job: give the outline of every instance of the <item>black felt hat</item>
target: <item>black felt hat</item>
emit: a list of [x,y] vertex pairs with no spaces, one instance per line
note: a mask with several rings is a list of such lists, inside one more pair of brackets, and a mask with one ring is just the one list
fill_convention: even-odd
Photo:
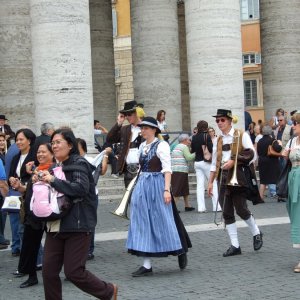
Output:
[[144,117],[143,121],[139,124],[137,125],[140,127],[144,126],[148,126],[153,128],[157,128],[156,129],[159,134],[161,131],[159,128],[158,124],[156,119],[152,117]]
[[134,100],[130,100],[132,101],[129,101],[124,104],[124,108],[118,112],[123,113],[135,112],[136,111],[136,107],[142,107],[142,109],[144,105],[143,104],[139,104]]
[[5,120],[9,120],[4,116],[6,115],[0,115],[0,119]]
[[217,112],[217,114],[212,117],[218,118],[216,117],[227,117],[232,119],[233,118],[231,110],[222,109],[218,109]]

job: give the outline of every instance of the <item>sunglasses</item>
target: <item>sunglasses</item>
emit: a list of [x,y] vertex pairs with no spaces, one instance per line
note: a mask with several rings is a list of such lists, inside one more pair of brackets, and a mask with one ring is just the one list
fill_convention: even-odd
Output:
[[218,118],[220,119],[216,119],[216,123],[222,122],[223,123],[227,120],[224,118]]
[[298,121],[293,121],[293,125],[295,126],[300,123],[296,122]]

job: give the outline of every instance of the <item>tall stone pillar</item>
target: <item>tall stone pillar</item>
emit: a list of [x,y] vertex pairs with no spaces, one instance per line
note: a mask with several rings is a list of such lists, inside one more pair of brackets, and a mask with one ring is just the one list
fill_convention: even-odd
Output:
[[171,0],[131,0],[132,47],[134,91],[135,99],[139,102],[144,103],[144,108],[147,115],[156,116],[157,110],[164,109],[166,112],[166,121],[170,130],[182,130],[181,109],[181,98],[180,77],[179,54],[178,31],[177,8],[177,1]]
[[35,130],[34,111],[33,88],[31,50],[30,12],[30,8],[29,1],[25,0],[1,0],[0,3],[0,89],[0,113],[5,114],[9,121],[10,126],[15,130],[22,125],[26,125]]
[[239,117],[238,127],[244,128],[244,99],[243,84],[242,61],[241,36],[240,11],[239,0],[185,0],[188,64],[191,119],[191,126],[194,127],[200,119],[205,120],[213,124],[214,120],[211,116],[216,113],[217,108],[231,109],[234,115]]
[[30,10],[32,22],[31,32],[32,36],[32,49],[34,92],[34,96],[36,109],[35,114],[37,127],[44,122],[50,121],[57,126],[70,126],[73,130],[76,136],[85,139],[90,147],[93,143],[93,100],[92,89],[91,56],[89,15],[89,0],[30,0],[31,10]]
[[266,119],[269,120],[275,113],[276,109],[282,108],[288,111],[299,109],[300,93],[300,2],[297,0],[286,1],[276,0],[268,1],[262,0],[260,2],[261,26],[262,54],[263,94],[264,92],[264,104]]
[[112,13],[111,0],[90,0],[91,45],[92,53],[92,68],[93,84],[94,106],[94,113],[95,119],[99,119],[100,123],[109,129],[115,122],[117,110],[116,99],[116,93],[114,73],[114,54],[113,45],[112,22]]

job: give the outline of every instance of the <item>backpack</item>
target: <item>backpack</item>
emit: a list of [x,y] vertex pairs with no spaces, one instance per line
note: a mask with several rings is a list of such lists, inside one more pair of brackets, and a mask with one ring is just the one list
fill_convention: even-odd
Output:
[[[64,194],[60,193],[54,189],[51,185],[45,182],[39,181],[34,183],[32,188],[33,192],[30,204],[30,210],[34,216],[40,219],[47,221],[51,221],[55,220],[60,219],[65,216],[71,206],[71,202]],[[53,172],[56,177],[60,179],[65,180],[66,178],[61,166],[60,166],[53,169]]]
[[[30,209],[31,215],[37,219],[44,221],[52,221],[60,219],[64,217],[70,210],[74,202],[78,202],[83,200],[80,199],[76,201],[72,201],[69,197],[57,191],[49,184],[45,182],[39,181],[34,183],[32,188],[33,192],[32,197],[30,203]],[[70,165],[63,168],[60,166],[53,168],[52,170],[56,178],[66,180],[64,171],[74,171],[78,170],[86,172],[88,171],[84,167],[76,165]]]

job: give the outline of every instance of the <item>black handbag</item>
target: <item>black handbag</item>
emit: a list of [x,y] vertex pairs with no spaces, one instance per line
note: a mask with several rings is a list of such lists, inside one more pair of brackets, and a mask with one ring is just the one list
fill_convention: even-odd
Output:
[[290,160],[288,160],[285,165],[280,174],[279,178],[277,182],[276,189],[276,193],[279,198],[287,198],[288,196],[288,175],[291,169],[291,164]]
[[245,178],[248,186],[247,189],[247,200],[252,201],[253,205],[256,205],[264,202],[261,198],[259,192],[257,181],[253,164],[249,165],[251,166],[246,165],[242,167]]
[[[278,179],[276,186],[276,193],[279,198],[288,198],[288,175],[291,169],[292,165],[289,159],[288,159],[281,172]],[[289,149],[291,147],[292,139],[291,140],[289,145]]]

